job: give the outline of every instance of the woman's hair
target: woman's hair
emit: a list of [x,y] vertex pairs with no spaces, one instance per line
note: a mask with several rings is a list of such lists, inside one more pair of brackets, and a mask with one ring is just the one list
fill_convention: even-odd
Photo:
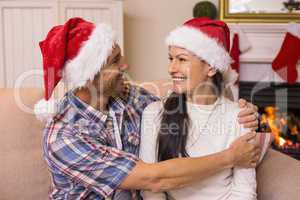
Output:
[[214,85],[216,88],[216,90],[214,90],[218,93],[216,95],[219,97],[223,94],[224,90],[223,92],[224,88],[224,82],[222,73],[221,73],[217,70],[215,75],[212,77],[212,81]]
[[[187,157],[189,156],[186,150],[186,145],[188,134],[190,120],[188,115],[187,106],[187,98],[185,93],[179,94],[173,92],[166,100],[163,106],[163,108],[160,127],[158,135],[158,161],[162,161],[174,158],[181,157]],[[218,71],[212,78],[213,83],[216,88],[217,96],[221,96],[223,89],[223,75]]]

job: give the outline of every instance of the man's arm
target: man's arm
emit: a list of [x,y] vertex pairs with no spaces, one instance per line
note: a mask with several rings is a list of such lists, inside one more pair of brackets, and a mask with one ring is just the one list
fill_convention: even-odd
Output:
[[148,164],[141,161],[138,161],[136,165],[133,169],[120,185],[120,188],[125,189],[137,189],[150,190],[156,192],[180,188],[191,184],[200,180],[211,176],[225,169],[235,166],[250,167],[254,167],[257,160],[259,152],[256,145],[250,144],[247,142],[255,137],[255,136],[254,132],[239,138],[229,149],[210,155],[197,158],[178,158],[152,164]]
[[212,175],[224,169],[236,166],[250,167],[254,165],[249,161],[255,160],[255,146],[246,142],[256,136],[253,134],[249,134],[237,140],[229,149],[219,153],[199,158],[182,158],[174,159],[154,164],[148,164],[140,161],[133,155],[105,145],[102,145],[83,135],[83,138],[69,134],[64,134],[64,136],[57,139],[46,145],[47,150],[45,156],[49,163],[54,166],[73,181],[91,189],[98,194],[105,198],[111,195],[114,190],[118,188],[125,189],[139,189],[157,191],[173,189],[187,185]]

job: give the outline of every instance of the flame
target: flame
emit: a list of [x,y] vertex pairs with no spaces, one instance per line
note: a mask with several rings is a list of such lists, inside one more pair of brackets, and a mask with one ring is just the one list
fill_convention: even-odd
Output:
[[294,126],[289,126],[289,124],[287,116],[282,113],[277,112],[279,109],[275,107],[269,106],[265,108],[265,112],[261,117],[261,124],[267,127],[267,131],[272,133],[274,137],[274,144],[279,147],[283,148],[290,145],[293,146],[293,142],[292,141],[285,138],[283,138],[283,134],[286,128],[288,127],[291,134],[295,135],[299,134],[298,127],[299,126],[293,125]]
[[285,141],[282,137],[279,137],[279,146],[284,146],[284,144],[286,143],[286,139]]
[[297,135],[299,133],[298,128],[297,126],[293,126],[291,129],[291,134],[293,135]]

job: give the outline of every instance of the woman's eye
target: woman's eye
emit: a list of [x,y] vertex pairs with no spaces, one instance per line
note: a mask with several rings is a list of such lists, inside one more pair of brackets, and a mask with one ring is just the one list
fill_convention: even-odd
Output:
[[200,61],[206,64],[208,63],[205,61],[206,60],[200,59]]
[[167,58],[170,60],[168,61],[173,61],[173,58],[171,57]]

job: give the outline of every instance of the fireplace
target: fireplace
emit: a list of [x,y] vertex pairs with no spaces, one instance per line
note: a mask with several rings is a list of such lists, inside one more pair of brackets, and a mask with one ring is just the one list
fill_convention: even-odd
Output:
[[272,145],[272,148],[300,160],[300,83],[290,85],[285,83],[273,82],[249,82],[241,81],[239,87],[239,96],[246,99],[259,107],[259,111],[261,115],[259,130],[263,132],[267,131],[272,133],[275,139]]

